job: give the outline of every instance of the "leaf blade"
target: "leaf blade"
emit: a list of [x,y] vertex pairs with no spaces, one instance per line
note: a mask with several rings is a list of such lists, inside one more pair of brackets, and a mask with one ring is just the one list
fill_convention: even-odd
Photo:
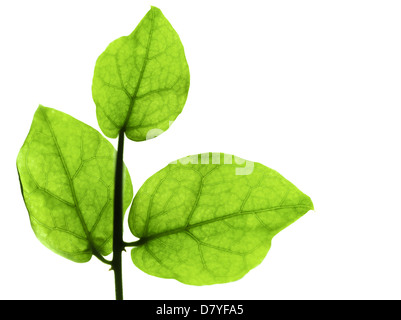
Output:
[[183,47],[178,35],[159,9],[153,6],[130,35],[114,40],[99,57],[96,63],[92,86],[92,94],[96,109],[99,125],[105,135],[111,138],[116,138],[120,130],[124,130],[128,138],[135,141],[141,141],[153,138],[166,130],[182,111],[187,98],[189,87],[189,71]]
[[134,264],[146,273],[165,278],[173,278],[184,283],[198,285],[229,282],[240,279],[251,269],[260,264],[270,248],[271,240],[277,233],[299,218],[313,207],[311,200],[277,172],[255,162],[252,172],[247,175],[239,175],[237,169],[244,169],[249,163],[223,163],[227,155],[220,156],[220,164],[213,163],[213,155],[209,155],[209,163],[199,164],[204,155],[198,155],[198,164],[183,164],[179,161],[166,167],[147,180],[135,196],[128,220],[131,232],[140,239],[141,246],[134,248],[131,253]]
[[[36,112],[28,135],[17,157],[17,167],[20,179],[22,193],[29,215],[32,227],[39,240],[47,247],[64,257],[76,262],[84,262],[89,261],[92,255],[107,255],[111,253],[112,241],[112,218],[113,178],[115,152],[114,147],[94,129],[68,115],[53,109],[40,106]],[[124,207],[126,211],[133,196],[132,186],[128,171],[125,170],[125,182]]]

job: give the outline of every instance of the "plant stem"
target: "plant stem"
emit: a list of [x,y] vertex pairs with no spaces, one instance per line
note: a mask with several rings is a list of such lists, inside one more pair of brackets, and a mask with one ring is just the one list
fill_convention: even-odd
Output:
[[143,244],[145,244],[143,243],[147,241],[143,239],[139,239],[139,240],[132,242],[124,242],[124,247],[137,247]]
[[121,259],[121,254],[124,249],[123,234],[123,164],[124,133],[122,129],[119,134],[115,174],[114,199],[114,207],[113,230],[113,259],[111,265],[114,271],[115,281],[115,290],[116,300],[123,300],[122,270]]

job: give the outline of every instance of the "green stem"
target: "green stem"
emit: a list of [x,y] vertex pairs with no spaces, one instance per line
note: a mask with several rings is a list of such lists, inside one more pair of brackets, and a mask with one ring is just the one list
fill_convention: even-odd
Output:
[[114,270],[115,280],[115,290],[116,300],[123,300],[122,270],[121,261],[121,254],[124,249],[123,234],[123,164],[124,133],[122,129],[119,134],[115,174],[114,199],[114,208],[113,231],[113,259],[111,263],[112,269]]
[[92,249],[93,251],[93,255],[97,257],[100,261],[106,264],[111,265],[112,263],[112,261],[110,261],[105,258],[98,252]]
[[124,246],[127,247],[137,247],[143,245],[146,241],[145,239],[145,241],[142,239],[132,242],[124,242]]

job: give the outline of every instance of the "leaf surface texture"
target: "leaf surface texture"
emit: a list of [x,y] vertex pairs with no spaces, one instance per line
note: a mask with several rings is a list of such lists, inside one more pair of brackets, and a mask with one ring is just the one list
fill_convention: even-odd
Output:
[[181,112],[186,101],[189,88],[190,76],[187,62],[182,44],[178,35],[169,22],[158,8],[152,7],[132,33],[113,41],[99,57],[96,63],[92,87],[92,95],[95,103],[98,122],[101,129],[105,135],[111,138],[116,138],[120,130],[124,130],[128,138],[135,141],[141,141],[153,138],[165,131]]
[[[24,200],[29,213],[31,225],[38,239],[47,247],[64,257],[76,262],[85,262],[91,259],[92,254],[106,256],[112,252],[114,179],[116,153],[114,147],[98,131],[68,115],[54,109],[39,106],[36,112],[28,135],[18,155],[17,166]],[[124,212],[128,207],[133,196],[132,183],[127,169],[125,167],[124,180]]]
[[128,220],[131,231],[139,240],[140,245],[134,248],[131,253],[134,264],[148,274],[164,278],[173,278],[187,284],[202,285],[228,282],[238,280],[261,262],[269,250],[273,236],[313,208],[312,200],[277,172],[261,164],[243,160],[229,155],[202,154],[185,158],[169,165],[148,179],[135,196]]

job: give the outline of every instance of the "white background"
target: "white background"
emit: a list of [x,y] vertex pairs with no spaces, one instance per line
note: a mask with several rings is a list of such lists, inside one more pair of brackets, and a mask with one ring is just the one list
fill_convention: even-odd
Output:
[[[156,139],[139,143],[126,140],[125,158],[136,191],[147,178],[171,161],[187,155],[211,151],[228,153],[261,163],[278,171],[313,199],[316,210],[310,212],[275,237],[270,251],[264,261],[239,281],[222,285],[196,287],[147,275],[133,265],[128,252],[123,254],[124,297],[131,299],[400,299],[401,275],[400,143],[401,71],[401,3],[397,1],[258,1],[254,0],[240,1],[160,1],[2,1],[0,5],[0,135],[1,139],[0,194],[1,199],[0,228],[0,299],[114,299],[113,272],[95,258],[85,264],[76,264],[49,251],[34,236],[20,192],[16,167],[16,157],[28,132],[33,115],[39,103],[65,112],[99,130],[91,94],[91,83],[96,59],[111,41],[132,31],[153,4],[160,8],[179,34],[184,45],[191,74],[191,87],[184,111],[169,130]],[[126,223],[124,241],[133,240]]]

